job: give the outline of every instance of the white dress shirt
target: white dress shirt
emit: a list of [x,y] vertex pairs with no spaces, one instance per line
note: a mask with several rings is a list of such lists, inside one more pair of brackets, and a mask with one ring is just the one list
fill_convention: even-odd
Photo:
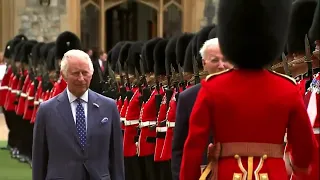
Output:
[[[76,108],[78,104],[76,101],[77,97],[72,94],[68,89],[67,87],[67,93],[69,100],[73,116],[75,124],[76,124]],[[88,99],[88,89],[80,98],[82,101],[82,103],[81,103],[84,109],[85,116],[86,128],[87,130],[87,117],[88,113],[87,112],[88,107],[87,109],[88,105],[87,107]]]
[[100,68],[103,64],[103,61],[100,59],[99,58],[99,62]]

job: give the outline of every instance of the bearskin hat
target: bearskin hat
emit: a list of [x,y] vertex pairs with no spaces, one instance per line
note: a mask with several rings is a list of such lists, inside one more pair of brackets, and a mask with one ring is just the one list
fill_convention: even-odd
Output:
[[49,50],[48,48],[48,52],[46,60],[46,65],[48,66],[46,66],[48,71],[52,71],[56,70],[56,58],[55,56],[56,52],[55,54],[56,50],[56,46],[52,46]]
[[[55,47],[55,42],[49,42],[51,43],[47,43],[43,45],[40,49],[40,60],[41,58],[40,62],[42,62],[46,64],[47,62],[48,64],[47,59],[47,57],[49,52],[52,47]],[[51,65],[51,62],[50,63]]]
[[[176,58],[177,64],[179,64],[182,68],[184,63],[185,58],[186,50],[190,42],[193,42],[191,41],[197,37],[193,34],[189,33],[184,33],[183,35],[178,38],[176,45]],[[192,54],[192,49],[191,52]],[[191,46],[190,48],[192,48]]]
[[160,75],[166,75],[165,64],[165,53],[166,47],[169,41],[170,40],[164,39],[162,39],[155,45],[153,53],[154,67],[154,71],[157,76]]
[[217,28],[215,27],[213,28],[212,28],[208,36],[208,39],[211,39],[216,38],[217,34]]
[[41,47],[45,45],[45,43],[41,42],[38,43],[33,46],[31,53],[32,55],[32,62],[33,66],[38,66],[36,65],[41,64],[40,61],[42,60],[41,57],[40,51]]
[[55,55],[56,59],[61,60],[66,52],[73,49],[82,49],[81,46],[81,42],[79,38],[73,33],[68,31],[66,31],[62,33],[57,37],[56,44],[56,50]]
[[129,50],[127,63],[128,69],[128,73],[131,74],[135,74],[135,68],[140,74],[140,66],[139,62],[140,56],[142,50],[143,42],[139,41],[133,43]]
[[201,59],[201,56],[199,52],[205,41],[209,40],[208,39],[209,34],[214,27],[215,29],[215,25],[213,24],[214,25],[210,25],[203,28],[197,33],[197,42],[196,40],[197,47],[196,54],[192,54],[195,55],[196,59]]
[[314,14],[313,21],[312,25],[309,31],[309,37],[311,41],[313,41],[320,40],[320,23],[319,25],[320,21],[320,0],[317,4],[317,6]]
[[[173,37],[169,40],[165,50],[165,69],[167,74],[171,74],[171,65],[173,66],[176,71],[178,71],[177,67],[177,62],[176,57],[177,59],[176,52],[176,45],[178,40],[180,36],[176,36],[174,37]],[[167,71],[168,69],[168,73]]]
[[13,53],[14,61],[17,62],[21,61],[22,55],[22,48],[26,41],[19,41],[19,43],[14,46],[14,51]]
[[288,44],[288,51],[290,54],[293,53],[304,53],[305,51],[305,45],[304,41],[305,39],[305,35],[309,33],[308,32],[312,24],[314,14],[317,3],[316,0],[296,0],[292,5],[292,11],[290,23],[289,27]]
[[11,41],[8,41],[5,47],[6,47],[4,53],[4,58],[9,58],[7,59],[11,58],[11,49],[10,51],[11,47],[11,44],[13,40],[9,40]]
[[25,42],[21,50],[22,52],[20,61],[25,64],[29,64],[29,57],[30,57],[32,53],[32,50],[33,46],[38,42],[34,40],[29,40]]
[[186,49],[185,54],[183,65],[183,69],[185,73],[186,72],[193,73],[193,61],[192,63],[193,59],[192,48],[193,41],[195,41],[199,38],[193,38],[192,41],[190,41]]
[[228,1],[224,0],[219,2],[218,17],[218,38],[221,50],[225,57],[238,68],[253,69],[257,69],[264,68],[277,58],[282,53],[287,37],[292,0],[242,0]]
[[109,52],[108,55],[108,59],[111,64],[111,69],[115,70],[116,64],[119,58],[121,49],[122,49],[122,46],[127,42],[123,41],[120,41],[122,42],[118,42]]
[[[126,42],[122,47],[120,51],[120,53],[119,57],[120,63],[122,67],[122,71],[124,71],[124,64],[127,62],[129,54],[129,50],[131,47],[133,43],[134,42]],[[117,72],[119,72],[119,67],[116,68],[118,69]]]
[[153,56],[154,49],[157,43],[161,41],[162,40],[164,39],[157,37],[152,39],[151,39],[145,43],[142,51],[143,51],[142,55],[144,56],[146,60],[145,60],[146,62],[146,66],[148,70],[148,72],[154,72],[154,54]]

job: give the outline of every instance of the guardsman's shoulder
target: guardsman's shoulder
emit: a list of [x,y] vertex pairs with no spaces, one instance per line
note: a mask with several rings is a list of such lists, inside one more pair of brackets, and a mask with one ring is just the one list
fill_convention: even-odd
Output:
[[229,72],[232,72],[233,69],[229,69],[219,72],[211,74],[208,75],[205,80],[208,81],[213,79],[213,78],[223,74],[225,74]]
[[287,75],[280,73],[279,73],[275,71],[269,70],[269,72],[273,73],[273,74],[282,78],[289,81],[290,82],[295,85],[297,85],[297,83],[295,79]]

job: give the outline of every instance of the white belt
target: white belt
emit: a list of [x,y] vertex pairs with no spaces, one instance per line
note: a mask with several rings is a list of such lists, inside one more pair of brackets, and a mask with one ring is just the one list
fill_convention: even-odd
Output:
[[21,93],[20,96],[23,97],[27,97],[27,94],[25,93]]
[[144,127],[153,126],[151,125],[156,125],[157,123],[157,121],[146,121],[144,122],[140,122],[139,126],[140,128]]
[[13,90],[15,89],[11,90],[11,93],[14,93],[16,94],[20,91],[16,90]]
[[315,134],[320,134],[320,128],[313,128],[314,135]]
[[175,127],[175,122],[172,122],[166,121],[166,126],[171,128],[174,127]]
[[13,89],[11,87],[7,87],[9,88],[7,89],[11,91]]
[[10,88],[7,86],[0,86],[0,90],[5,90]]
[[33,100],[35,98],[33,97],[28,96],[27,100],[28,99],[29,100]]
[[39,103],[42,103],[43,101],[43,99],[39,99]]
[[34,105],[39,105],[39,101],[34,101]]
[[167,127],[156,127],[156,132],[167,132]]
[[125,118],[121,117],[120,120],[120,122],[125,122],[127,120]]
[[127,126],[139,124],[139,120],[125,120],[124,123],[125,126]]

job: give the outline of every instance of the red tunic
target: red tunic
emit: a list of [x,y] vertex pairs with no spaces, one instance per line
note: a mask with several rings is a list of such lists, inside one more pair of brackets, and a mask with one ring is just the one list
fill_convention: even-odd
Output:
[[[36,92],[36,90],[37,87],[34,86],[38,86],[38,85],[41,79],[41,77],[37,77],[36,80],[31,83],[28,89],[27,94],[27,99],[24,110],[24,114],[23,118],[27,120],[31,120],[33,111],[35,108],[34,104]],[[36,81],[39,82],[35,84]]]
[[[29,74],[26,74],[26,78],[25,79],[23,83],[22,81],[23,85],[21,91],[20,96],[18,100],[18,105],[16,107],[16,114],[22,116],[23,116],[25,107],[25,105],[27,98],[27,91],[29,87],[30,83],[31,85]],[[28,73],[26,70],[24,74],[27,73]],[[19,83],[21,83],[20,81]]]
[[180,88],[178,93],[177,90],[175,90],[171,98],[169,105],[169,107],[166,118],[166,124],[167,130],[163,148],[161,154],[161,159],[166,161],[171,159],[172,151],[172,143],[174,131],[176,116],[176,109],[177,105],[176,96],[177,94],[183,91],[183,90],[184,89]]
[[[166,93],[163,97],[160,107],[157,119],[157,125],[156,130],[157,134],[155,150],[154,157],[154,161],[156,162],[163,161],[165,160],[161,159],[161,155],[164,144],[165,138],[165,134],[167,131],[167,127],[165,126],[161,126],[163,121],[166,119],[168,107],[167,104],[167,100]],[[169,98],[171,98],[170,96]]]
[[17,93],[18,91],[19,93],[18,87],[19,89],[19,79],[16,75],[12,74],[10,82],[11,83],[9,87],[10,92],[7,93],[7,95],[5,105],[5,110],[10,111],[15,111],[15,104]]
[[[156,107],[156,96],[159,92],[155,89],[154,89],[151,94],[148,100],[149,101],[146,101],[141,109],[141,120],[140,127],[141,131],[140,132],[138,148],[139,148],[139,156],[149,156],[154,154],[155,150],[155,142],[149,141],[148,142],[148,138],[152,139],[156,139],[156,128],[151,129],[148,127],[152,126],[156,126],[157,122],[157,115],[158,113]],[[162,97],[164,95],[164,91],[161,87],[159,93]]]
[[135,93],[134,94],[129,103],[127,109],[125,117],[125,123],[124,140],[123,144],[124,150],[124,155],[125,157],[129,157],[136,156],[137,154],[136,138],[137,134],[137,130],[139,123],[140,112],[139,101],[140,93],[137,87],[131,90]]
[[59,80],[55,83],[52,91],[50,95],[50,98],[54,97],[64,91],[67,86],[67,85],[66,81],[61,77],[63,76],[60,76]]
[[34,123],[36,118],[36,114],[40,103],[39,101],[42,100],[42,79],[40,76],[38,80],[39,80],[39,81],[35,97],[34,102],[34,108],[32,113],[31,122],[32,123]]
[[[288,136],[287,136],[292,145],[293,166],[303,169],[308,168],[313,158],[312,152],[316,149],[316,144],[311,125],[300,94],[295,84],[282,76],[266,70],[233,70],[210,77],[206,82],[202,82],[202,86],[197,97],[190,119],[188,136],[185,143],[180,174],[180,180],[197,180],[200,176],[200,167],[202,160],[203,151],[207,146],[210,130],[212,130],[215,142],[225,143],[230,142],[251,142],[262,143],[283,144],[283,138],[287,128]],[[287,179],[287,174],[283,159],[281,158],[268,158],[264,163],[259,173],[268,173],[269,180]],[[234,173],[242,173],[234,157],[225,157],[219,159],[218,166],[218,180],[224,180],[232,179]],[[256,156],[253,160],[253,171],[256,169],[261,158]],[[244,169],[248,171],[248,158],[242,157],[242,162]],[[252,180],[256,180],[253,175]]]
[[12,69],[10,65],[7,70],[7,71],[3,77],[2,82],[1,80],[0,93],[0,107],[3,106],[4,106],[7,94],[9,91],[9,84],[10,78],[12,74]]

